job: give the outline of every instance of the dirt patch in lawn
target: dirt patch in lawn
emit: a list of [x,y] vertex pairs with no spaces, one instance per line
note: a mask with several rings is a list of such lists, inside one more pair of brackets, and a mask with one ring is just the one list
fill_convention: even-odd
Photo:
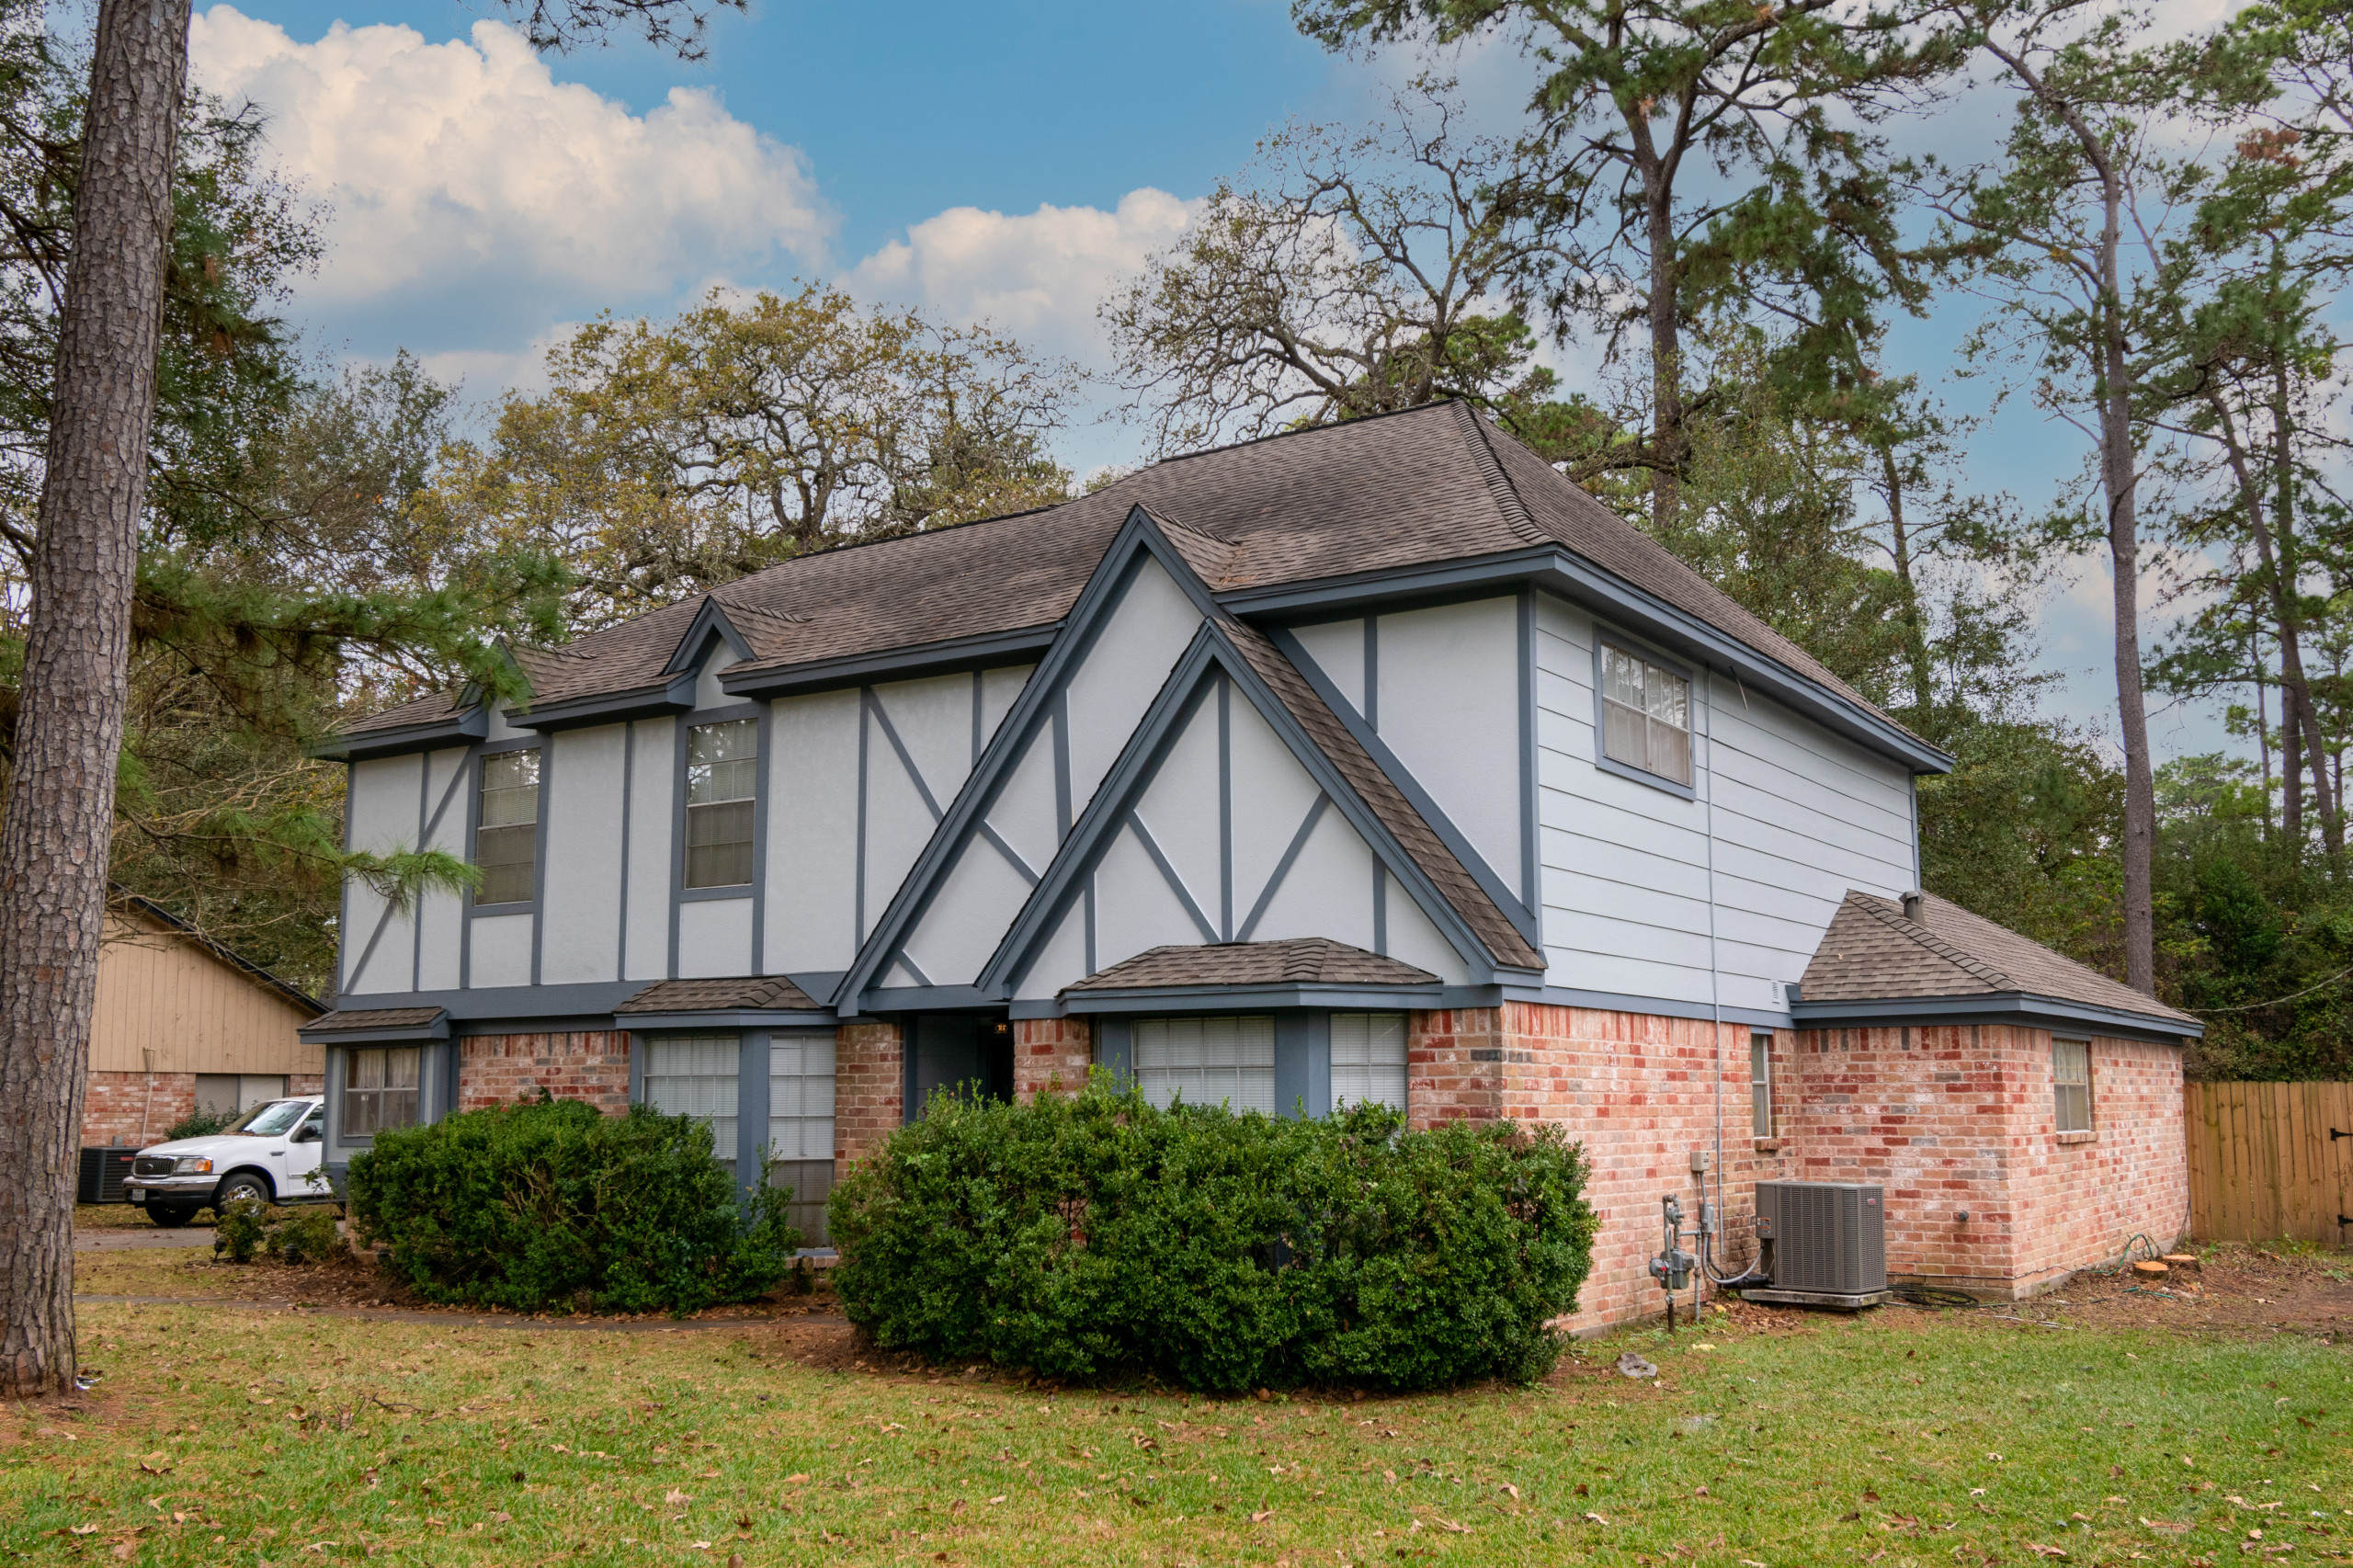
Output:
[[2331,1251],[2278,1250],[2232,1242],[2200,1249],[2197,1267],[2174,1267],[2161,1278],[2107,1273],[2079,1275],[2057,1291],[2004,1309],[2020,1315],[2087,1326],[2160,1328],[2232,1332],[2291,1332],[2330,1338],[2353,1333],[2353,1254]]

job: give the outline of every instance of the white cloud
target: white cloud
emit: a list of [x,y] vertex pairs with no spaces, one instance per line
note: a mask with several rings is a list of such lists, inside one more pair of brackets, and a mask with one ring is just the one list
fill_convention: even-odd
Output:
[[970,207],[950,208],[909,228],[906,239],[890,243],[858,264],[847,280],[858,294],[915,306],[963,324],[986,320],[1029,345],[1091,362],[1099,357],[1095,307],[1120,281],[1138,272],[1151,255],[1176,241],[1200,205],[1144,187],[1124,196],[1115,210],[1043,205],[1032,213],[1013,216]]
[[191,70],[198,85],[232,101],[249,98],[270,114],[272,151],[282,171],[332,207],[329,256],[301,295],[311,308],[379,304],[416,290],[448,296],[472,282],[540,316],[558,301],[599,303],[673,290],[720,267],[754,267],[782,256],[816,266],[834,226],[801,153],[731,116],[712,92],[678,86],[643,116],[580,85],[560,84],[514,28],[483,20],[463,39],[433,44],[406,26],[334,27],[309,44],[222,4],[193,20]]

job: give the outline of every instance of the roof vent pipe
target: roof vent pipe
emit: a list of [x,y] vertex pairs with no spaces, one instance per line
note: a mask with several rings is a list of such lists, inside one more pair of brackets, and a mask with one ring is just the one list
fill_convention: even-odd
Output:
[[1904,917],[1914,924],[1925,924],[1925,894],[1918,891],[1911,891],[1902,895],[1902,906]]

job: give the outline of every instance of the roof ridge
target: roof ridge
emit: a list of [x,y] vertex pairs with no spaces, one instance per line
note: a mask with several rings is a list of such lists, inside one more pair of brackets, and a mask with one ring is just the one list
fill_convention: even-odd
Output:
[[1538,524],[1505,470],[1487,436],[1485,422],[1467,400],[1449,400],[1468,425],[1474,451],[1474,460],[1492,499],[1509,528],[1531,545],[1557,542]]
[[2023,989],[2006,973],[1937,936],[1932,930],[1898,914],[1888,911],[1877,897],[1856,891],[1849,897],[1861,900],[1860,907],[1883,924],[1960,969],[2003,990]]

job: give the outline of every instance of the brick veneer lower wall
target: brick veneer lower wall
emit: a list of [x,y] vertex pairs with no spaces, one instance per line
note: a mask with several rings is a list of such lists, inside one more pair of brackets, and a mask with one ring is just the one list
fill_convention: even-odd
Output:
[[[196,1074],[94,1071],[88,1075],[80,1142],[81,1147],[142,1146],[163,1142],[169,1128],[195,1111]],[[319,1074],[288,1075],[287,1094],[308,1095],[321,1092],[324,1079]]]
[[1664,1302],[1645,1267],[1660,1244],[1660,1198],[1674,1192],[1694,1218],[1700,1189],[1688,1166],[1695,1148],[1716,1153],[1721,1088],[1722,1198],[1726,1206],[1728,1267],[1752,1257],[1755,1182],[1778,1179],[1879,1183],[1885,1190],[1890,1274],[2018,1297],[2117,1256],[2135,1232],[2167,1245],[2187,1232],[2188,1199],[2179,1049],[2102,1039],[2092,1042],[2095,1138],[2063,1141],[2054,1129],[2050,1031],[2001,1025],[1777,1032],[1772,1050],[1776,1137],[1753,1138],[1747,1027],[1552,1005],[1512,1003],[1495,1008],[1414,1013],[1408,1028],[1409,1117],[1417,1127],[1454,1119],[1561,1122],[1584,1146],[1591,1171],[1586,1195],[1601,1221],[1591,1274],[1569,1326],[1582,1332],[1656,1314]]
[[893,1022],[874,1021],[841,1025],[836,1039],[835,1106],[836,1176],[846,1174],[847,1166],[870,1153],[882,1139],[904,1123],[905,1073],[900,1028]]
[[625,1030],[468,1036],[460,1040],[458,1109],[468,1110],[536,1098],[542,1089],[554,1098],[585,1100],[608,1115],[625,1115],[630,1102],[630,1036]]
[[1092,1021],[1084,1016],[1059,1018],[1024,1019],[1014,1021],[1013,1095],[1017,1102],[1026,1101],[1040,1090],[1074,1094],[1085,1085],[1093,1058],[1094,1041]]

